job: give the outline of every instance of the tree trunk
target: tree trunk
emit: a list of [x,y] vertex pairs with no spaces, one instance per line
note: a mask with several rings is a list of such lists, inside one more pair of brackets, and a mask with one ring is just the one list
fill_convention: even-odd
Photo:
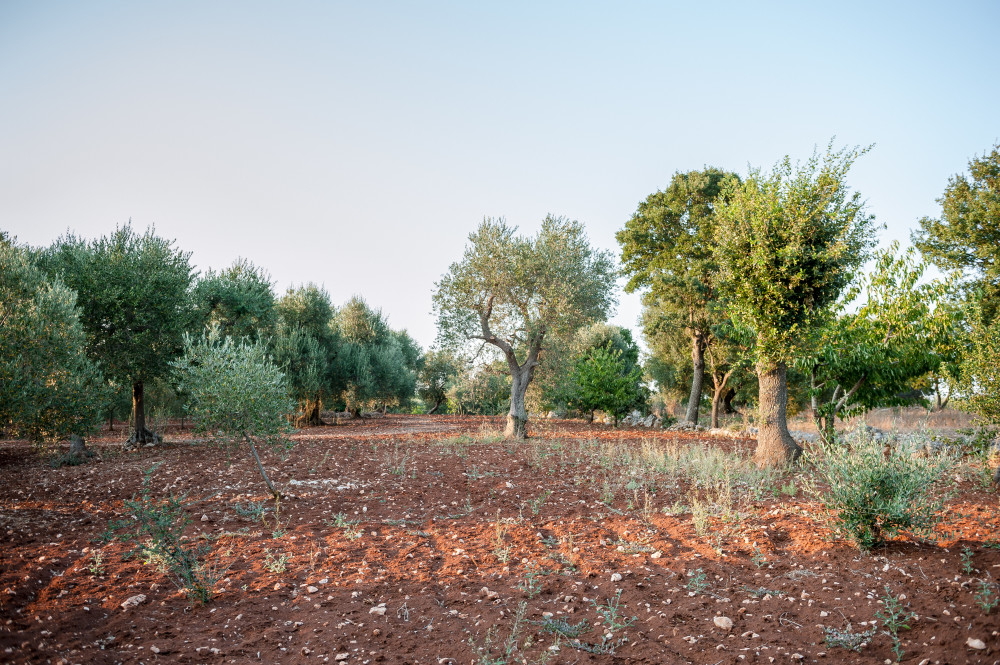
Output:
[[728,414],[733,414],[737,412],[733,405],[733,401],[736,395],[736,391],[732,388],[728,388],[724,393],[723,402],[723,413]]
[[74,434],[69,436],[70,445],[69,454],[76,456],[84,456],[88,457],[92,456],[92,452],[86,448],[85,440],[81,436]]
[[692,338],[693,377],[691,391],[689,398],[685,420],[697,425],[704,376],[705,362],[704,356],[705,348],[704,340],[701,335],[694,334]]
[[244,433],[244,441],[248,444],[261,474],[269,490],[271,491],[272,495],[276,499],[280,497],[280,493],[275,489],[267,475],[265,470],[261,462],[254,444],[252,440]]
[[428,411],[428,415],[433,414],[438,410],[442,403],[442,401],[437,401],[439,402],[436,402],[433,408]]
[[754,458],[758,467],[779,466],[794,462],[802,453],[802,449],[792,438],[788,430],[786,413],[788,393],[787,386],[787,367],[783,361],[772,365],[762,363],[757,366],[759,382],[759,407],[758,442]]
[[531,373],[530,368],[517,369],[511,368],[511,380],[512,378],[510,407],[507,417],[504,435],[506,439],[523,439],[527,438],[526,426],[528,419],[525,403],[525,396]]
[[720,377],[714,369],[712,373],[714,389],[712,401],[711,424],[711,429],[717,429],[719,426],[719,421],[720,407],[722,403],[722,399],[727,390],[728,382],[734,371],[735,370],[731,369]]
[[130,447],[148,444],[154,444],[159,442],[160,437],[146,428],[145,423],[144,394],[144,386],[142,380],[133,384],[133,424],[134,428],[129,438],[126,443],[126,447]]

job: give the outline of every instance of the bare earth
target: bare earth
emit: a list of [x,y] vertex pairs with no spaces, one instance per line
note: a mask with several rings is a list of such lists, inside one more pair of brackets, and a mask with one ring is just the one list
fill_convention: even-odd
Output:
[[[693,663],[700,665],[755,663],[881,663],[894,658],[889,637],[877,633],[859,653],[825,643],[823,626],[866,632],[888,588],[918,616],[901,635],[905,663],[995,663],[1000,661],[1000,607],[987,614],[977,603],[978,578],[1000,578],[1000,506],[996,492],[964,478],[937,543],[898,542],[870,556],[833,537],[813,503],[795,488],[736,497],[737,520],[714,516],[698,536],[688,502],[697,489],[668,475],[655,482],[631,482],[628,469],[615,464],[616,450],[695,444],[749,452],[754,442],[549,421],[530,423],[531,441],[473,443],[501,425],[498,418],[392,416],[382,419],[301,430],[290,456],[263,455],[268,471],[286,493],[277,518],[269,512],[263,520],[238,515],[235,506],[269,499],[249,454],[191,442],[195,435],[171,426],[164,446],[124,454],[115,438],[92,440],[97,456],[85,465],[53,469],[24,442],[0,442],[0,662],[9,663],[486,663]],[[227,570],[209,604],[195,605],[152,564],[124,556],[129,546],[98,539],[110,520],[123,518],[123,501],[140,492],[143,470],[156,463],[152,495],[185,494],[192,520],[188,534],[211,546],[209,560]],[[502,659],[522,602],[524,612],[510,657]],[[578,627],[578,642],[545,629],[557,625]],[[618,627],[607,616],[619,591]],[[142,593],[146,598],[128,610],[121,603]],[[613,646],[614,654],[589,653],[601,646]],[[963,547],[971,549],[970,569],[962,561]],[[969,638],[983,641],[985,649],[970,648]],[[793,473],[780,484],[800,481]]]

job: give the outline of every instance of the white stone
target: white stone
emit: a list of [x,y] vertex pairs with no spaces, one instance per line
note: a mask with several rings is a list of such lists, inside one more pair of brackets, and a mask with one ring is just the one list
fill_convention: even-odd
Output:
[[982,640],[975,638],[970,637],[967,641],[967,647],[978,650],[982,650],[986,649],[986,644]]
[[123,609],[130,609],[135,607],[144,602],[147,598],[145,594],[139,594],[132,596],[120,604]]
[[613,575],[612,573],[610,580],[613,582],[618,582],[622,580],[623,579],[621,574],[619,573],[614,573]]
[[728,631],[732,629],[734,624],[730,618],[723,616],[717,616],[713,618],[714,624],[719,628],[723,630]]

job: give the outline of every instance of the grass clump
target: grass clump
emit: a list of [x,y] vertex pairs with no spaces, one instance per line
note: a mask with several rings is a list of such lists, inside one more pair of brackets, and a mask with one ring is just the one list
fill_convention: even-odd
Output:
[[941,512],[952,488],[946,471],[955,463],[949,454],[921,455],[895,445],[878,441],[864,428],[860,428],[846,443],[823,446],[815,462],[815,476],[808,486],[810,491],[833,516],[834,528],[863,550],[869,551],[907,532],[920,537],[930,537],[942,519]]

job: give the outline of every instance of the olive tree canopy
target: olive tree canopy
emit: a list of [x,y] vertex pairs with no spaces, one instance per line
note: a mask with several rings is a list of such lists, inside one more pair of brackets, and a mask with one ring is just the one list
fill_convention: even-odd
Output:
[[31,261],[26,250],[0,242],[0,429],[9,435],[26,436],[36,441],[73,436],[84,437],[98,427],[103,406],[109,396],[99,369],[86,355],[86,339],[76,307],[76,294],[57,279],[49,279]]
[[71,234],[60,238],[39,256],[40,265],[51,275],[59,277],[68,286],[77,292],[81,323],[86,334],[88,356],[99,365],[105,377],[119,385],[131,385],[133,398],[133,433],[129,440],[131,444],[152,443],[158,439],[145,425],[144,383],[170,373],[170,362],[182,351],[182,336],[189,324],[190,314],[189,288],[193,278],[189,254],[176,248],[173,242],[157,236],[153,227],[140,234],[127,224],[107,235],[89,243]]
[[453,264],[437,285],[433,306],[438,317],[439,339],[444,346],[456,347],[475,341],[494,346],[502,353],[511,375],[510,404],[505,435],[510,438],[525,438],[527,417],[524,397],[539,361],[539,354],[551,337],[570,337],[583,325],[606,319],[615,303],[614,294],[615,267],[609,252],[592,249],[581,223],[547,215],[536,237],[527,238],[516,235],[516,229],[501,219],[485,219],[476,231],[471,234],[462,259]]

